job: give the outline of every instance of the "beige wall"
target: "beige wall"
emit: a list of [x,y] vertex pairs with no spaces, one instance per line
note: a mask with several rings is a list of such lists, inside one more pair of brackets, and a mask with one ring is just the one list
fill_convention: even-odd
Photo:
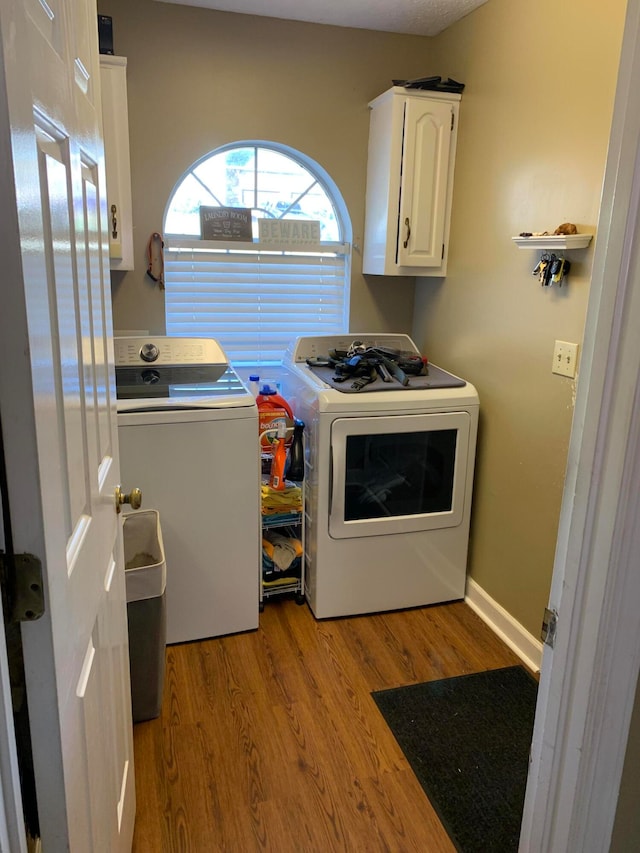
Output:
[[[354,236],[351,329],[409,331],[430,358],[474,382],[481,396],[481,423],[470,557],[471,576],[534,635],[538,634],[550,582],[574,397],[573,381],[550,374],[554,339],[581,342],[593,249],[572,253],[573,270],[567,288],[542,289],[531,274],[537,253],[517,249],[509,238],[520,231],[551,229],[569,219],[582,230],[595,230],[612,108],[625,2],[492,0],[434,39],[351,30],[223,13],[144,0],[99,0],[99,12],[113,16],[115,52],[127,56],[136,270],[113,278],[115,328],[164,330],[164,296],[144,274],[148,234],[161,228],[165,204],[175,182],[193,161],[218,146],[239,139],[268,139],[286,143],[316,159],[338,184],[350,212]],[[389,87],[391,80],[436,73],[467,83],[462,99],[448,277],[415,283],[410,280],[362,276],[359,250],[363,231],[369,100]]]
[[[128,58],[128,88],[136,271],[113,276],[114,327],[164,332],[164,302],[162,294],[145,275],[145,246],[151,232],[162,229],[163,211],[174,184],[195,160],[220,145],[242,139],[262,139],[282,142],[307,154],[320,163],[338,185],[351,215],[355,247],[362,245],[368,128],[368,101],[390,87],[392,78],[418,76],[431,68],[429,39],[297,23],[167,4],[150,0],[99,0],[99,13],[113,16],[115,52]],[[391,283],[361,277],[361,253],[355,248],[352,269],[351,327],[353,331],[378,330],[411,331],[414,279]]]
[[566,288],[542,288],[531,273],[540,253],[516,248],[510,238],[522,231],[554,230],[561,222],[572,221],[580,231],[596,231],[626,2],[597,3],[592,0],[537,1],[491,0],[434,40],[435,68],[466,84],[461,106],[448,277],[443,281],[420,280],[416,286],[413,336],[432,360],[470,379],[479,389],[481,418],[470,552],[470,574],[482,587],[537,638],[549,592],[575,391],[574,381],[550,373],[555,339],[581,343],[587,302],[593,248],[569,253],[573,266]]

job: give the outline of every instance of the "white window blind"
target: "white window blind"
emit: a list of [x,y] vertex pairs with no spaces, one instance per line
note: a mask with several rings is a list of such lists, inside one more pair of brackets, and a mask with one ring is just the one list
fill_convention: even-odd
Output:
[[167,334],[177,336],[205,336],[217,339],[234,365],[276,364],[280,362],[289,343],[300,335],[344,332],[348,325],[350,245],[346,243],[322,243],[319,252],[264,250],[254,243],[223,243],[193,239],[165,237],[165,295]]

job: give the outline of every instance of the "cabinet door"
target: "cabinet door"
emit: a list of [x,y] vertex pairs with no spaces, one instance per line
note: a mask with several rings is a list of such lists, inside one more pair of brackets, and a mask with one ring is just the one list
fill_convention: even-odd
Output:
[[397,261],[399,266],[412,267],[441,267],[443,258],[451,141],[452,137],[453,111],[451,104],[408,98],[405,103],[404,130]]
[[107,194],[110,266],[112,270],[130,270],[134,269],[133,256],[132,212],[126,72],[127,59],[123,57],[102,55],[100,59],[103,127]]

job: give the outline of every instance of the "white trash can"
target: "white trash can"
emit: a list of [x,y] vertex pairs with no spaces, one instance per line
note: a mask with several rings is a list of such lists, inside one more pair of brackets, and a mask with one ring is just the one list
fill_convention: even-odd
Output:
[[129,513],[124,518],[123,528],[130,667],[133,723],[158,717],[161,712],[165,667],[166,627],[166,563],[159,516],[155,509]]

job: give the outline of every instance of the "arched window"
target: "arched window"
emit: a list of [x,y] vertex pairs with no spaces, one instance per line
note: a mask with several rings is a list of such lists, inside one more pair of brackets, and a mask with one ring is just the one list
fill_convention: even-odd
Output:
[[351,227],[346,207],[335,184],[317,163],[285,146],[263,141],[234,143],[215,150],[196,162],[178,181],[167,204],[164,221],[166,309],[167,335],[216,337],[235,366],[279,363],[288,344],[299,335],[346,332],[348,327]]

